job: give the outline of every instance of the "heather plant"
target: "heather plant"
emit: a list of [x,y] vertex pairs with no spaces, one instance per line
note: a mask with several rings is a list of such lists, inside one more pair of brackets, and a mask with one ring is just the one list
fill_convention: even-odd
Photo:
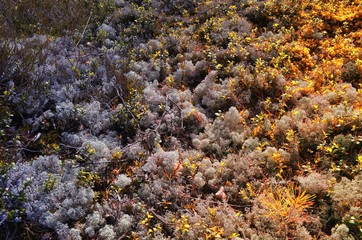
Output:
[[55,5],[50,1],[40,2],[36,0],[31,0],[33,1],[21,2],[4,1],[1,7],[0,11],[2,31],[3,36],[12,37],[25,37],[36,33],[41,34],[60,35],[66,33],[69,31],[81,31],[87,23],[88,18],[92,18],[90,24],[98,24],[104,20],[115,4],[110,1],[104,1],[100,2],[92,1],[60,1]]
[[[36,66],[37,63],[43,63],[45,54],[43,52],[45,48],[46,44],[41,37],[35,37],[33,38],[22,42],[11,39],[2,39],[0,46],[1,51],[0,68],[1,73],[0,77],[1,103],[2,107],[1,114],[1,120],[2,128],[5,129],[10,126],[6,123],[12,120],[16,114],[18,115],[17,109],[20,110],[26,103],[26,99],[31,96],[30,91],[35,88],[44,89],[44,86],[31,80],[31,73]],[[34,99],[33,104],[38,104]],[[33,88],[28,87],[33,84]],[[20,96],[20,91],[24,91]]]

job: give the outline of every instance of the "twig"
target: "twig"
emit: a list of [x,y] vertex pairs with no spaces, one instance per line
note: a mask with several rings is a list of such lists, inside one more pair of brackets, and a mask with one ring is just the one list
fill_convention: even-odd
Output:
[[42,151],[40,150],[33,150],[23,147],[19,148],[24,151],[35,153],[42,153]]
[[168,222],[168,221],[159,215],[153,210],[151,210],[149,211],[164,224],[167,225],[173,225],[173,223]]
[[232,208],[242,208],[251,207],[254,205],[250,204],[246,204],[242,205],[231,204],[227,202],[216,201],[205,199],[199,198],[201,197],[197,197],[187,196],[185,195],[182,197],[187,198],[199,201],[207,202],[215,204],[218,204],[223,203]]
[[182,110],[178,104],[176,103],[166,95],[166,100],[168,100],[172,103],[178,108],[180,112],[181,124],[181,129],[184,129],[183,123],[182,112],[181,114]]
[[91,11],[86,24],[83,30],[81,37],[77,43],[75,47],[76,48],[77,48],[81,40],[83,39],[86,29],[87,28],[92,15],[92,11]]
[[158,130],[162,124],[163,119],[164,121],[164,116],[166,115],[167,103],[167,96],[165,99],[165,110],[162,115],[161,118],[161,119],[158,125],[154,130],[154,131],[158,133]]
[[63,146],[67,148],[75,149],[79,149],[81,147],[77,147],[65,144],[61,143],[58,144],[61,146]]

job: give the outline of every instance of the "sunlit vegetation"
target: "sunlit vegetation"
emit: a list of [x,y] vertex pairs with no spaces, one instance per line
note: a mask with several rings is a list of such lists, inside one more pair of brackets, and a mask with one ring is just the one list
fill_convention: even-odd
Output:
[[299,239],[358,239],[362,238],[362,24],[362,4],[359,0],[351,1],[256,0],[244,1],[179,0],[71,1],[18,1],[4,0],[0,10],[0,239]]

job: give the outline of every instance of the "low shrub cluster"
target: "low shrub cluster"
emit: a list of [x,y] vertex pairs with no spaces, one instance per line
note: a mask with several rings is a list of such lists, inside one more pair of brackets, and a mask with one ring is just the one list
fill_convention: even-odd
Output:
[[360,1],[303,0],[198,1],[134,0],[98,1],[91,0],[27,1],[4,0],[0,12],[0,239],[240,239],[362,239],[362,103],[362,69],[361,24],[362,6]]

